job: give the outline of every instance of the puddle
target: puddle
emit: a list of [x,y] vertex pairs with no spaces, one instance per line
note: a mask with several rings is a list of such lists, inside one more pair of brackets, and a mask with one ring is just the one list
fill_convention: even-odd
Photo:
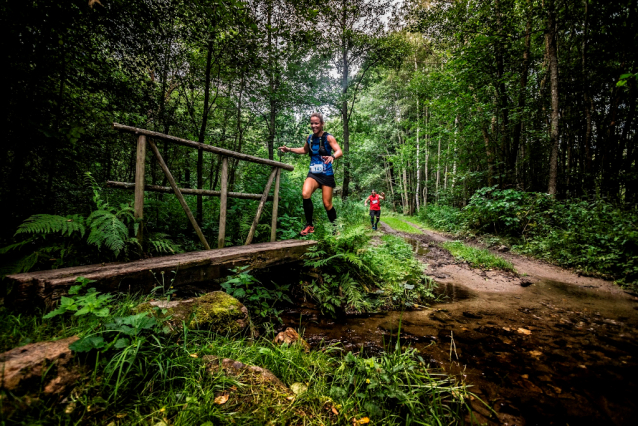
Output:
[[429,244],[424,242],[417,239],[409,238],[404,238],[406,242],[408,242],[412,247],[415,254],[420,256],[424,256],[430,252],[429,248]]
[[638,303],[630,298],[554,281],[542,281],[525,288],[524,292],[490,293],[476,291],[454,284],[441,285],[437,291],[442,300],[426,309],[412,311],[350,316],[336,320],[324,317],[310,304],[283,315],[284,325],[304,329],[306,338],[312,346],[322,343],[339,343],[345,350],[375,354],[396,341],[400,325],[400,345],[415,347],[431,366],[442,368],[470,385],[470,390],[492,408],[493,414],[475,401],[472,405],[480,424],[555,425],[625,425],[634,424],[638,408],[635,398],[638,388]]

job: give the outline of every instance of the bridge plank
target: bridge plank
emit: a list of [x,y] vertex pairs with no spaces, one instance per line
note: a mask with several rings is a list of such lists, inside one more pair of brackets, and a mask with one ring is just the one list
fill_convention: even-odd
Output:
[[48,305],[67,293],[69,287],[73,285],[77,277],[84,277],[96,281],[95,288],[102,292],[117,291],[148,291],[162,282],[162,271],[167,285],[174,278],[173,286],[178,286],[209,281],[227,274],[228,269],[248,265],[253,269],[257,269],[297,261],[315,241],[293,240],[280,241],[256,244],[158,257],[123,263],[115,263],[91,265],[9,275],[5,277],[13,283],[13,289],[5,302],[10,304],[34,307],[43,303]]

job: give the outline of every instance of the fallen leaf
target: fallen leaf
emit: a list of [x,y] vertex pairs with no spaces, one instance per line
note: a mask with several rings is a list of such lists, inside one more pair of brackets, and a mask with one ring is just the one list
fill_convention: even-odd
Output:
[[533,350],[534,351],[529,351],[529,354],[534,357],[540,357],[542,354],[542,352]]
[[290,401],[294,401],[295,397],[291,396],[288,396],[286,399]]
[[528,374],[525,374],[521,375],[521,378],[526,379],[530,378],[529,377],[529,375]]
[[68,404],[64,411],[65,411],[66,414],[71,414],[74,410],[76,406],[76,403],[74,402],[72,402]]
[[290,387],[293,392],[297,395],[300,395],[304,393],[308,390],[308,386],[302,383],[296,382],[298,383],[293,383]]
[[551,385],[547,385],[550,386],[557,394],[561,394],[563,390],[558,387]]
[[194,358],[198,358],[198,354],[196,353],[192,353],[194,354],[190,354],[190,357]]
[[338,416],[339,414],[339,413],[335,407],[334,406],[332,407],[331,408],[332,413]]
[[503,327],[503,330],[507,331],[511,331],[512,330],[508,327]]
[[229,397],[229,395],[227,394],[223,394],[218,396],[214,399],[214,402],[219,405],[223,405],[224,404],[228,401]]
[[577,367],[585,369],[588,368],[584,365],[580,365]]
[[353,423],[360,424],[366,424],[370,422],[370,419],[367,417],[363,417],[363,418],[356,420],[358,419],[352,419],[354,420]]
[[119,418],[123,418],[127,416],[127,413],[119,413],[115,415],[117,416],[115,417]]
[[531,331],[527,329],[523,328],[518,328],[517,331],[518,333],[526,335],[530,335],[531,333]]

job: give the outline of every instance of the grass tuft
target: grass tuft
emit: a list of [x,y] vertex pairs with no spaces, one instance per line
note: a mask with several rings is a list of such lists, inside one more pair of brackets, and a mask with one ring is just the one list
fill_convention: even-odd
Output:
[[500,269],[505,271],[516,272],[516,271],[512,263],[496,255],[485,249],[480,249],[469,246],[459,241],[444,242],[442,246],[450,252],[455,258],[467,261],[471,266],[486,269]]
[[421,230],[406,222],[398,218],[392,217],[384,217],[382,220],[392,228],[397,231],[413,234],[424,234]]

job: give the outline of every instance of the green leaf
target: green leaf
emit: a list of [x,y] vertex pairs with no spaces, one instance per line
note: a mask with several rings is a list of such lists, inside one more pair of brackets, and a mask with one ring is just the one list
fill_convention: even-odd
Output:
[[99,336],[89,336],[75,342],[68,347],[75,352],[88,352],[94,349],[100,349],[104,347],[105,343],[103,337]]

